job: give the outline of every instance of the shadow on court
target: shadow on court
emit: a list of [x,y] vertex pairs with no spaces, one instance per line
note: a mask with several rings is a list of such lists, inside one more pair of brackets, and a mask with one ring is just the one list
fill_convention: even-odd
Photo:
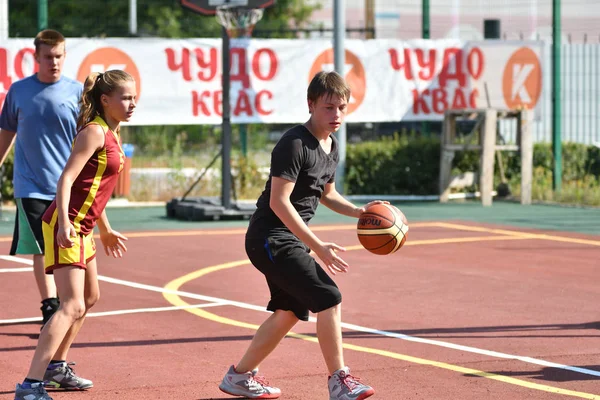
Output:
[[[575,330],[600,330],[600,322],[587,322],[589,323],[569,324],[552,324],[530,325],[515,325],[493,326],[466,327],[446,328],[411,329],[401,330],[383,330],[386,332],[403,335],[413,336],[442,335],[478,333],[527,332],[539,332],[537,331],[551,332]],[[352,331],[343,331],[343,337],[350,338],[373,338],[382,339],[381,335],[366,332]],[[600,333],[597,335],[558,335],[554,334],[542,335],[538,337],[599,337]],[[507,335],[505,336],[483,336],[487,338],[492,337],[537,337],[535,336],[521,336]],[[454,336],[444,336],[445,338],[466,336]],[[468,337],[477,338],[478,336],[467,335]]]
[[[546,381],[551,382],[589,381],[596,380],[600,380],[600,376],[596,376],[560,369],[558,368],[547,367],[532,371],[490,371],[488,373],[511,377],[524,377],[529,379]],[[575,368],[579,368],[596,371],[600,374],[600,365],[585,365],[583,366],[572,366]],[[473,377],[477,378],[477,375],[465,374],[463,376]]]
[[[151,340],[116,341],[104,342],[76,343],[72,344],[72,348],[98,348],[133,347],[145,346],[168,345],[212,342],[249,341],[254,337],[251,335],[245,335],[241,336],[231,336],[225,337],[221,336],[217,337],[205,337],[185,338],[173,339]],[[29,351],[35,350],[35,346],[21,346],[19,347],[10,347],[0,348],[0,352]]]
[[25,337],[34,340],[38,340],[39,338],[39,333],[6,333],[0,332],[0,336],[15,337]]
[[[230,400],[234,397],[230,396],[226,396],[228,397],[218,397],[202,398],[196,399],[199,400]],[[238,400],[244,400],[248,398],[241,398],[237,397]]]

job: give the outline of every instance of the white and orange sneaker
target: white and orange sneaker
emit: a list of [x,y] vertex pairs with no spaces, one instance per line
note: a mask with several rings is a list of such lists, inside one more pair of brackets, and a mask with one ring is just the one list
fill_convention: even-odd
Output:
[[227,372],[218,388],[223,392],[234,396],[238,396],[253,399],[278,399],[281,395],[281,390],[278,388],[270,387],[267,381],[262,377],[257,375],[258,371],[256,369],[250,372],[238,373],[232,365]]
[[360,379],[351,375],[348,367],[345,367],[335,372],[328,380],[329,394],[329,400],[362,400],[371,396],[375,393],[374,389],[360,382]]

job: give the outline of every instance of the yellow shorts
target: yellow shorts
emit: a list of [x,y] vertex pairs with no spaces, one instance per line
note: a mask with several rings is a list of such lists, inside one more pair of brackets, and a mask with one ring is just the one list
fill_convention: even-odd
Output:
[[88,263],[96,257],[96,248],[92,231],[87,235],[80,234],[75,238],[73,247],[69,248],[60,248],[56,243],[56,233],[55,229],[57,225],[53,226],[43,221],[42,227],[45,250],[44,258],[45,274],[52,274],[55,269],[67,266],[75,266],[84,269],[86,269]]

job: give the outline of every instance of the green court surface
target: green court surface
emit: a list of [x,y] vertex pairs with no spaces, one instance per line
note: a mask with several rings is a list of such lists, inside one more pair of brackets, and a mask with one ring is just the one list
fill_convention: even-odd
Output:
[[[466,201],[443,204],[436,202],[425,202],[395,203],[405,214],[409,221],[429,221],[458,220],[546,230],[563,231],[600,235],[600,208],[584,208],[553,205],[537,205],[523,206],[517,203],[495,201],[491,207],[484,207],[478,201]],[[120,232],[136,231],[183,230],[234,227],[247,227],[248,221],[215,221],[203,222],[174,220],[166,218],[166,206],[108,207],[107,211],[112,227]],[[321,205],[311,224],[355,223],[355,219],[339,215]],[[12,236],[15,213],[13,209],[3,209],[0,221],[0,236]]]

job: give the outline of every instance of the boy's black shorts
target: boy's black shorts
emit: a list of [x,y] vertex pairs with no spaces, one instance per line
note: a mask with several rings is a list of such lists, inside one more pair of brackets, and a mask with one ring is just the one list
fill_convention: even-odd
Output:
[[52,200],[47,200],[32,198],[17,198],[15,200],[17,207],[12,245],[11,244],[10,255],[35,255],[44,254],[44,243],[42,231],[42,217],[46,210],[51,204]]
[[309,253],[309,248],[291,234],[265,237],[264,239],[246,237],[246,253],[255,267],[265,275],[272,296],[266,308],[271,311],[280,310],[293,311],[299,320],[308,321],[309,311],[316,313],[323,311],[341,303],[342,297],[338,287],[326,272]]

